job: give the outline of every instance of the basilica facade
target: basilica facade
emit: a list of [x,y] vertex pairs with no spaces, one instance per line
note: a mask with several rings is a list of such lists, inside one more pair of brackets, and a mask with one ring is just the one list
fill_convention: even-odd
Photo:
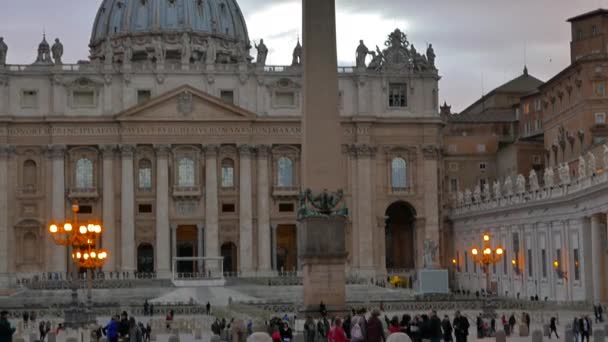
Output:
[[[265,65],[269,49],[261,41],[251,46],[244,18],[235,0],[177,1],[103,0],[92,28],[89,60],[65,65],[61,40],[40,43],[37,56],[22,65],[5,64],[11,37],[0,43],[0,280],[4,283],[36,274],[74,270],[67,248],[56,246],[48,233],[48,224],[72,218],[71,207],[79,204],[78,220],[101,222],[104,229],[101,245],[110,252],[105,271],[147,272],[166,279],[175,273],[195,273],[198,267],[192,262],[173,262],[176,257],[222,257],[223,270],[243,277],[267,275],[298,270],[297,216],[300,188],[302,50],[307,48],[297,43],[289,66]],[[340,112],[342,120],[342,169],[326,171],[340,173],[346,181],[345,200],[350,212],[347,234],[348,272],[354,276],[383,277],[390,273],[404,273],[427,266],[421,253],[425,244],[447,249],[440,218],[441,134],[443,123],[438,112],[438,73],[432,48],[420,54],[400,30],[378,38],[386,48],[370,52],[363,42],[353,48],[357,56],[355,66],[339,67]]]

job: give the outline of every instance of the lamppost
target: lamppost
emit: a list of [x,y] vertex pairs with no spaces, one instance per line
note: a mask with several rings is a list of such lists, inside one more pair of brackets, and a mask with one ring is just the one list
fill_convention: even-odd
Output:
[[484,316],[491,318],[496,317],[495,308],[490,299],[491,288],[490,277],[490,266],[499,262],[504,255],[504,250],[500,245],[495,248],[492,248],[490,235],[488,233],[484,233],[482,240],[482,248],[472,247],[471,250],[473,261],[481,265],[485,273],[486,279],[486,294],[487,300],[484,309]]
[[56,245],[70,247],[72,250],[71,257],[79,269],[85,269],[87,272],[87,309],[81,308],[78,303],[77,297],[78,281],[78,277],[73,277],[72,296],[72,308],[65,310],[65,322],[67,327],[81,327],[97,321],[91,310],[92,300],[92,271],[103,266],[109,254],[106,250],[97,248],[97,243],[102,235],[102,226],[96,222],[78,222],[79,205],[75,202],[71,205],[72,219],[61,222],[50,222],[48,230]]

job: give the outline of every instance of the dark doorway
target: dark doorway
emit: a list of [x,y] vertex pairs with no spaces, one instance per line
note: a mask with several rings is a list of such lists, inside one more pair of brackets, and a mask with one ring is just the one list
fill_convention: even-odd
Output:
[[221,247],[221,255],[224,259],[223,260],[223,269],[224,273],[234,273],[238,271],[237,264],[237,248],[235,244],[231,242],[227,242],[229,243],[224,243]]
[[145,243],[143,243],[138,246],[137,253],[137,271],[141,273],[154,273],[154,250],[152,245]]
[[297,229],[295,225],[279,225],[277,228],[277,235],[277,270],[287,272],[297,271]]
[[409,203],[400,201],[392,204],[387,208],[386,213],[386,264],[387,269],[415,269],[415,239],[416,241],[415,227],[416,211]]

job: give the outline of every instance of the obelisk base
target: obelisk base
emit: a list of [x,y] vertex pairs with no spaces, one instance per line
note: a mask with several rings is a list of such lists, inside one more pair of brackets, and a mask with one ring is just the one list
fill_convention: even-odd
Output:
[[345,249],[345,236],[346,218],[342,217],[313,217],[302,220],[298,225],[298,242],[299,256],[302,267],[304,295],[302,312],[312,316],[319,316],[321,312],[321,302],[325,305],[328,315],[338,315],[346,312],[345,264],[347,255]]

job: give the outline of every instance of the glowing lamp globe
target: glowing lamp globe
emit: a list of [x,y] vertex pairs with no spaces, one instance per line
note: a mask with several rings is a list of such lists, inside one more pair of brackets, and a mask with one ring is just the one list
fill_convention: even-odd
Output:
[[58,226],[54,224],[53,224],[49,226],[49,229],[50,233],[57,233],[58,231]]
[[498,255],[502,255],[503,253],[503,249],[501,248],[497,248],[496,253]]
[[64,226],[64,231],[69,232],[71,232],[73,228],[71,224],[69,223],[65,223]]
[[475,248],[473,248],[471,252],[472,254],[476,256],[477,254],[478,256],[478,250]]
[[79,230],[80,234],[86,234],[87,232],[87,227],[85,226],[80,226]]

